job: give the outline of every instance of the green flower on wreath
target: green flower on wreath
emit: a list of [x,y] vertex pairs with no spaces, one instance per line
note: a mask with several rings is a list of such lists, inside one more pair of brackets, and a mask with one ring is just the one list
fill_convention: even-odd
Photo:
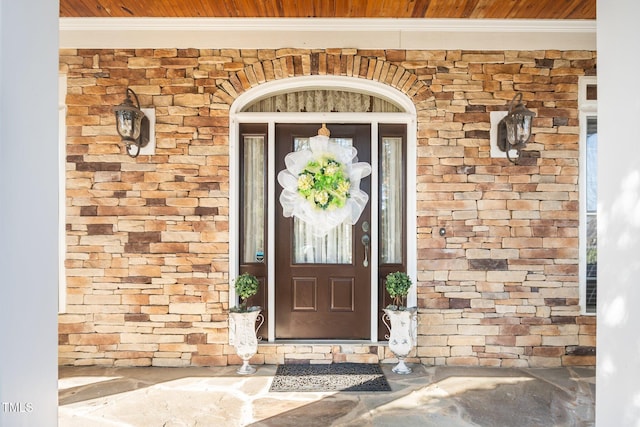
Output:
[[346,168],[341,163],[330,157],[323,157],[322,159],[309,161],[301,173],[299,173],[297,181],[298,186],[297,190],[302,196],[316,207],[325,210],[330,210],[343,207],[350,196],[351,183],[346,173]]

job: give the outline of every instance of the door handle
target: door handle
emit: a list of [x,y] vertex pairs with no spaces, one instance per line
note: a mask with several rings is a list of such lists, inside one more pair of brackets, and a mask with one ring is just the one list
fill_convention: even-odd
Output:
[[361,241],[365,248],[363,265],[364,267],[368,267],[369,263],[368,259],[368,255],[370,239],[368,235],[364,234],[361,239]]

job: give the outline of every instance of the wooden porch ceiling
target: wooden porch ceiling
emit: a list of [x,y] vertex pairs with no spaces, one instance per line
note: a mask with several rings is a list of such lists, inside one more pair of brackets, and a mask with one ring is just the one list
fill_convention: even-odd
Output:
[[376,1],[366,0],[60,0],[60,17],[113,17],[224,18],[421,18],[496,19],[596,19],[596,0],[380,0]]

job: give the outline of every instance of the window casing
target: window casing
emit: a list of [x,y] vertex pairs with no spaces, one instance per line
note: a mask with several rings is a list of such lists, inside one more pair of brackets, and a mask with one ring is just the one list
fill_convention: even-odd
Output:
[[[411,99],[390,86],[369,80],[337,76],[307,76],[282,79],[262,84],[241,94],[230,107],[230,176],[237,178],[229,181],[229,225],[230,234],[229,279],[230,283],[241,273],[260,266],[266,275],[264,285],[266,305],[258,297],[255,305],[261,305],[267,309],[263,311],[268,332],[265,337],[270,342],[275,341],[275,257],[268,255],[274,252],[277,238],[275,231],[275,214],[277,199],[267,196],[276,192],[275,169],[276,124],[286,123],[339,123],[343,124],[358,123],[371,123],[371,141],[378,141],[379,131],[389,138],[399,136],[379,129],[379,124],[386,123],[398,125],[404,129],[403,159],[406,170],[403,203],[407,214],[403,221],[403,227],[406,240],[402,259],[410,276],[415,278],[417,274],[416,257],[406,255],[416,253],[417,249],[415,214],[416,208],[416,123],[417,112]],[[264,259],[262,263],[242,264],[242,219],[240,178],[243,174],[242,167],[242,141],[245,134],[257,135],[264,134],[267,141],[266,159],[268,172],[267,177],[266,227]],[[288,112],[265,112],[247,111],[247,107],[274,94],[319,88],[371,94],[396,106],[400,112],[377,111],[375,107],[369,112],[332,111],[328,112]],[[378,245],[372,245],[370,255],[372,264],[371,285],[371,304],[373,308],[379,304],[379,270],[372,265],[379,262]],[[371,341],[378,341],[378,330],[384,330],[376,327],[380,318],[376,310],[371,310]],[[417,295],[414,286],[409,292],[407,305],[417,305]],[[237,304],[237,299],[233,287],[229,288],[229,305]],[[378,231],[378,218],[374,210],[371,225],[372,231]],[[373,173],[371,178],[372,188],[378,188],[378,173]],[[378,206],[378,192],[372,192],[370,196],[372,205]],[[378,150],[372,150],[371,164],[378,164]],[[255,270],[256,277],[261,271]],[[391,237],[394,230],[389,230]]]
[[581,308],[584,314],[595,314],[597,310],[597,148],[597,86],[595,77],[581,77],[579,84],[580,133],[580,261],[579,265],[580,295]]

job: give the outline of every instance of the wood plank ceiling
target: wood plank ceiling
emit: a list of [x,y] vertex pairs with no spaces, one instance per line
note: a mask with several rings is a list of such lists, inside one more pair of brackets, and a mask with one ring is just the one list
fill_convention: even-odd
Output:
[[311,17],[322,18],[456,18],[491,19],[596,19],[596,0],[379,0],[375,1],[369,0],[60,0],[60,17],[165,17],[182,18],[187,17],[210,18],[307,18]]

